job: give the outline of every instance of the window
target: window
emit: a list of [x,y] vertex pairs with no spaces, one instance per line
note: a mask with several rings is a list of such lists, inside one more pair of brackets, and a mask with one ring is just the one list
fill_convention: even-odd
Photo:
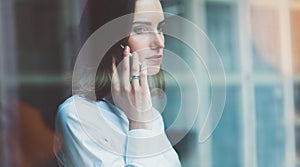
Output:
[[[203,29],[219,53],[225,69],[227,81],[227,92],[225,108],[221,119],[214,132],[206,142],[198,143],[199,127],[197,123],[175,147],[179,154],[183,166],[218,167],[300,167],[300,30],[300,1],[296,0],[186,0],[164,0],[165,11],[185,17]],[[31,166],[56,166],[55,159],[52,151],[53,127],[56,108],[71,92],[70,84],[78,37],[75,32],[85,2],[81,0],[68,0],[58,1],[48,0],[40,1],[4,0],[0,5],[0,36],[8,40],[0,40],[0,96],[1,100],[0,111],[1,120],[0,133],[0,166],[17,166],[22,163]],[[167,129],[175,121],[180,107],[181,96],[175,81],[170,76],[166,76],[171,85],[166,90],[168,100],[174,103],[168,103],[163,115]],[[195,68],[200,67],[189,58],[196,55],[185,43],[166,35],[166,45],[167,49],[179,55]],[[202,109],[208,108],[210,97],[210,86],[206,83],[201,86],[201,105]],[[187,35],[194,35],[185,31],[184,25],[178,25],[178,29]],[[177,135],[182,135],[184,128],[171,132]],[[196,106],[189,106],[186,110],[193,111]],[[218,73],[212,72],[213,77],[218,77]],[[208,65],[214,67],[214,62],[210,61]],[[204,121],[201,114],[198,123]],[[187,77],[183,72],[180,77]],[[208,59],[211,53],[207,51]],[[188,124],[185,120],[181,124]],[[26,155],[31,152],[32,157]],[[213,89],[218,90],[218,85]],[[190,114],[184,117],[189,118]]]

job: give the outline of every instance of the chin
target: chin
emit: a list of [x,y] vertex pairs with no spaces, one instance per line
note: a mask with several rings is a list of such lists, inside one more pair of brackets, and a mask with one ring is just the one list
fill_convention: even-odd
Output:
[[147,68],[148,75],[157,75],[155,74],[159,73],[160,69],[160,67],[158,66],[151,66]]

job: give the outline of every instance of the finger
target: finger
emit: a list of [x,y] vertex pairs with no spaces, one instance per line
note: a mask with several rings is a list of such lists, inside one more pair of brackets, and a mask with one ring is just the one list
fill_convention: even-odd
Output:
[[[140,72],[139,57],[137,53],[133,53],[132,56],[132,63],[131,72],[131,76],[140,76]],[[131,81],[133,89],[136,91],[140,89],[140,83],[139,78],[133,78]]]
[[141,88],[147,90],[149,89],[147,77],[147,64],[144,62],[143,61],[141,65],[140,76]]
[[123,52],[124,57],[122,62],[122,66],[121,75],[122,73],[121,79],[122,77],[121,83],[124,85],[122,85],[125,90],[129,91],[131,89],[130,80],[130,55],[129,57],[130,53],[130,49],[127,45],[125,49]]
[[115,57],[113,57],[112,60],[112,77],[111,81],[112,85],[112,89],[115,91],[119,91],[120,89],[120,85],[118,73],[116,65]]

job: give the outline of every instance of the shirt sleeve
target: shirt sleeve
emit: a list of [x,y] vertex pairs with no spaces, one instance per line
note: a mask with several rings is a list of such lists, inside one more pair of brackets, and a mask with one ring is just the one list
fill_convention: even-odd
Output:
[[161,116],[155,122],[152,130],[138,129],[131,130],[128,132],[126,150],[126,167],[180,167],[181,165],[177,154],[173,148],[166,135],[164,131],[163,121]]

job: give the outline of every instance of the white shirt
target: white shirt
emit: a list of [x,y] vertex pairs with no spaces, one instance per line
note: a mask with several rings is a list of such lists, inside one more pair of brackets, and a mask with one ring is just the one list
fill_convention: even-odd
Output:
[[60,166],[71,167],[154,167],[180,167],[181,165],[177,154],[173,148],[165,134],[164,129],[163,120],[161,116],[155,120],[151,130],[139,129],[129,130],[129,122],[125,114],[116,107],[105,100],[94,102],[89,101],[75,94],[59,106],[56,121],[56,134],[57,132],[56,142],[54,147],[57,159]]

